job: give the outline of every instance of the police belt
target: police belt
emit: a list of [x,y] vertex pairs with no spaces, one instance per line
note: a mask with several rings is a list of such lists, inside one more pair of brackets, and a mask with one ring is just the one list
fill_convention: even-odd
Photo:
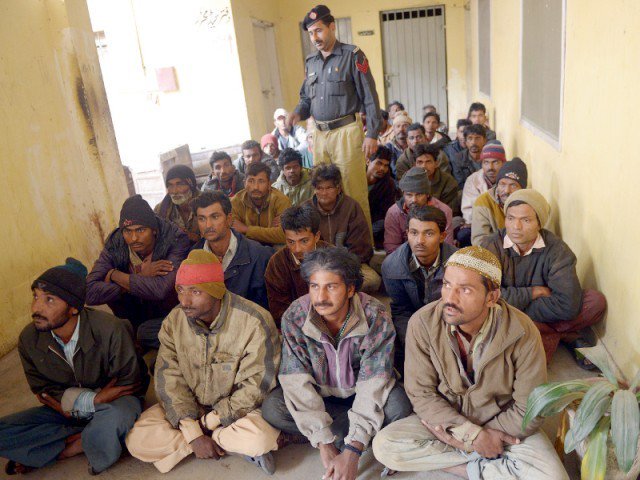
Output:
[[321,131],[328,131],[336,129],[352,123],[356,121],[356,117],[355,114],[351,114],[344,117],[334,120],[328,121],[321,121],[315,120],[316,127]]

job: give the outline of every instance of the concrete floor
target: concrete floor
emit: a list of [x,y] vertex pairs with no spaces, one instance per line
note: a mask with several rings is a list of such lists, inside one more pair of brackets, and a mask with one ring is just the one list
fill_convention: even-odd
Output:
[[[199,460],[192,456],[184,461],[168,474],[160,474],[152,465],[143,463],[127,455],[105,472],[98,476],[101,480],[135,480],[139,479],[152,480],[168,480],[188,478],[193,480],[212,479],[256,480],[269,478],[256,468],[238,457],[227,457],[217,462],[210,460]],[[0,389],[0,417],[27,408],[40,405],[28,388],[19,359],[18,352],[15,350],[0,360],[0,376],[3,380]],[[273,478],[288,480],[320,480],[323,474],[323,469],[317,452],[308,445],[294,445],[274,454],[278,468]],[[97,478],[88,475],[85,456],[78,456],[29,474],[26,478],[49,480],[92,479]],[[577,367],[567,350],[561,347],[555,355],[549,369],[550,380],[561,380],[589,376],[591,375]],[[359,479],[378,479],[383,468],[368,451],[362,456]],[[415,474],[403,473],[391,477],[397,480],[412,480],[416,479],[447,480],[458,478],[444,473]],[[578,464],[574,453],[565,459],[565,464],[572,479],[579,479]],[[543,427],[551,439],[555,438],[557,419],[549,419]],[[0,478],[5,478],[4,467],[0,471]],[[147,399],[152,401],[153,393]]]

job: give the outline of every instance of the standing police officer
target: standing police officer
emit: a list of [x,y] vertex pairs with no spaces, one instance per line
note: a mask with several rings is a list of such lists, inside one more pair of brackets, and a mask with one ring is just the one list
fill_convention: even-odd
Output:
[[[371,226],[365,160],[376,152],[378,146],[377,142],[381,121],[378,96],[367,58],[357,46],[345,44],[337,41],[335,34],[336,27],[335,20],[327,6],[317,5],[304,17],[303,26],[319,53],[307,56],[305,66],[306,76],[300,91],[300,102],[287,119],[288,128],[313,115],[316,125],[314,140],[314,164],[335,163],[342,172],[344,192],[360,204]],[[363,139],[363,127],[359,112],[366,112],[367,126],[366,138]]]

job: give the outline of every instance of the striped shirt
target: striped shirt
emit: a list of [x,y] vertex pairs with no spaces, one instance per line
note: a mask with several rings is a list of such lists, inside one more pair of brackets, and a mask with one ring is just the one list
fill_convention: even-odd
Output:
[[[88,390],[81,393],[75,400],[72,413],[75,418],[88,418],[95,412],[94,399],[97,393],[93,391]],[[79,338],[79,334],[80,318],[78,317],[77,325],[70,340],[66,343],[52,331],[52,335],[55,340],[63,350],[66,360],[70,367],[74,370],[74,365],[73,360]]]

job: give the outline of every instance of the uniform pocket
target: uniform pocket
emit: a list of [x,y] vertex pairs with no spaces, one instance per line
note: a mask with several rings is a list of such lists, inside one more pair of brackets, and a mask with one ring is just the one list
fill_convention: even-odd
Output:
[[218,352],[213,355],[211,364],[212,374],[212,381],[218,391],[231,393],[233,388],[238,368],[240,357],[229,354],[228,353]]
[[343,96],[347,94],[347,82],[342,80],[331,80],[327,82],[327,91],[328,95],[339,96]]
[[317,89],[317,83],[318,77],[317,75],[313,75],[311,76],[306,78],[305,83],[306,81],[306,91],[309,98],[311,99],[315,98]]

